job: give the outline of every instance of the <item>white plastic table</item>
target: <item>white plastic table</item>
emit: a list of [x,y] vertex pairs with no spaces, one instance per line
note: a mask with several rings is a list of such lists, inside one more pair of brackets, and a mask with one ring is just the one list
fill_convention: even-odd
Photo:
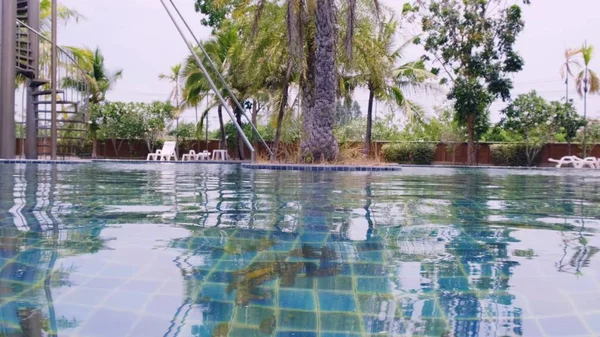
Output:
[[212,160],[227,160],[228,158],[227,150],[214,150],[212,154]]

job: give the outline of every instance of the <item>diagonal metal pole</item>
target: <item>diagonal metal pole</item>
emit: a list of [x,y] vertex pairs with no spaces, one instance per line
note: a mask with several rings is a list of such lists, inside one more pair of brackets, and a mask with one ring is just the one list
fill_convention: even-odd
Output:
[[[251,118],[249,118],[244,109],[236,97],[218,69],[200,42],[187,22],[182,15],[178,8],[173,1],[174,0],[169,0],[180,18],[190,33],[196,43],[208,61],[220,80],[223,85],[229,94],[236,104],[238,108],[242,114],[250,124],[253,130],[257,135],[269,153],[271,157],[273,154],[270,148],[266,143],[255,126],[252,122]],[[196,53],[193,50],[192,53]]]
[[227,103],[217,88],[207,70],[198,56],[195,52],[193,47],[190,42],[186,39],[185,35],[181,28],[178,24],[175,18],[169,10],[164,0],[160,0],[167,13],[181,36],[184,41],[188,47],[193,56],[196,60],[200,68],[207,80],[211,88],[228,114],[239,134],[243,139],[244,142],[251,152],[251,159],[254,163],[256,159],[256,152],[254,148],[244,133],[241,127],[237,122],[235,117]]

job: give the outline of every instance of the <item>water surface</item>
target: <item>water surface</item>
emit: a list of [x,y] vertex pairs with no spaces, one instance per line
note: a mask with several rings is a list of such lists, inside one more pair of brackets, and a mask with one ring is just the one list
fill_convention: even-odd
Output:
[[600,336],[600,266],[598,261],[600,218],[600,174],[593,171],[515,171],[406,168],[403,172],[325,172],[251,171],[235,165],[138,165],[105,163],[89,165],[0,165],[0,336],[151,336],[276,336],[280,337],[413,336]]

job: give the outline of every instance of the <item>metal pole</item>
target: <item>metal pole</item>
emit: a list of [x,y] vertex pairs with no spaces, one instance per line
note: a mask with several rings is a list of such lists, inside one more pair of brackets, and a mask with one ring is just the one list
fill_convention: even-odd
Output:
[[[267,150],[270,156],[274,155],[273,154],[270,148],[260,134],[255,126],[252,122],[251,118],[249,118],[244,109],[232,91],[220,72],[202,45],[193,32],[191,28],[178,9],[173,0],[170,1],[176,12],[181,19],[202,52],[217,75],[223,85],[229,94],[236,104],[242,115],[244,116]],[[195,55],[195,50],[191,52]]]
[[52,0],[51,14],[52,26],[51,60],[51,125],[51,160],[57,160],[57,93],[56,95],[57,87],[57,4],[58,0]]
[[189,41],[185,37],[185,35],[180,27],[177,23],[174,17],[163,0],[160,0],[167,13],[184,41],[188,47],[193,56],[196,60],[200,68],[207,80],[211,88],[217,96],[222,105],[225,109],[229,116],[232,122],[243,139],[246,146],[250,149],[251,153],[252,161],[255,162],[255,150],[250,142],[243,132],[242,128],[237,122],[235,117],[210,76],[207,70],[198,56],[195,52],[193,47]]
[[[28,85],[26,124],[26,159],[38,159],[38,142],[37,117],[34,109],[34,102],[38,100],[32,94],[37,91],[37,87],[32,87]],[[40,21],[40,4],[39,0],[28,0],[28,22],[35,31],[39,31]],[[39,77],[39,51],[40,39],[38,35],[30,31],[29,37],[31,56],[33,60],[32,67],[36,73],[36,77]],[[27,83],[30,84],[30,79]]]
[[1,0],[2,13],[2,17],[0,29],[0,43],[1,47],[0,58],[0,158],[7,159],[14,159],[16,155],[15,113],[15,89],[16,67],[16,24],[17,4],[17,0]]

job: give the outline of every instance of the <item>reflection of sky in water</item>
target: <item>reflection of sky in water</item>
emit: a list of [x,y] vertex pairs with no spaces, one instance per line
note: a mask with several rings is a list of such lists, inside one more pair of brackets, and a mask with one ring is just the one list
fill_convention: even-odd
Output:
[[0,165],[0,304],[0,336],[40,335],[77,336],[335,336],[557,336],[600,335],[600,275],[596,258],[598,248],[600,174],[592,171],[535,171],[408,168],[400,173],[324,173],[251,171],[232,166],[201,166],[100,164],[76,166]]

